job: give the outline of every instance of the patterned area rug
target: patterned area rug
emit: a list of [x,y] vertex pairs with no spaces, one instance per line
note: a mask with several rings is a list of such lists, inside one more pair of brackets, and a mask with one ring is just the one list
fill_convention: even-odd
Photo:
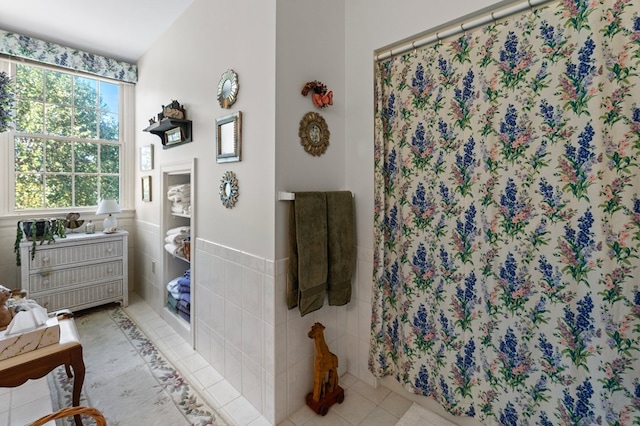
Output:
[[[171,365],[131,319],[119,307],[89,311],[76,316],[76,324],[83,346],[86,372],[82,395],[81,404],[99,409],[105,417],[109,426],[168,425],[227,425],[222,416],[207,405],[200,396],[195,393],[177,370]],[[71,395],[73,380],[68,378],[63,366],[48,375],[54,411],[61,407],[71,406]],[[93,418],[83,416],[83,425],[94,426],[95,422]],[[74,425],[73,419],[63,419],[58,425]]]

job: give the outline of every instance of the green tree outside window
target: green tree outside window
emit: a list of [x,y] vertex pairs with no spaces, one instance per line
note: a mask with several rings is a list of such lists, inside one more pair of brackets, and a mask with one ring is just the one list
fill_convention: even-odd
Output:
[[120,88],[117,84],[28,65],[16,65],[15,80],[16,104],[14,149],[15,159],[15,206],[17,210],[32,209],[96,206],[100,198],[114,198],[118,201],[120,194],[120,166],[121,158],[119,105]]

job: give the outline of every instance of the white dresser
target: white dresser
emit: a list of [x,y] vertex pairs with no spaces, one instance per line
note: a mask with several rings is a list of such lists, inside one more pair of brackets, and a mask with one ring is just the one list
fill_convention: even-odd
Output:
[[119,302],[124,306],[128,306],[128,234],[125,230],[110,234],[99,232],[93,234],[77,233],[69,233],[66,238],[56,238],[55,243],[38,245],[33,260],[30,251],[33,242],[23,241],[20,246],[22,263],[21,270],[22,288],[28,290],[28,296],[50,312],[62,309],[79,310],[112,302]]

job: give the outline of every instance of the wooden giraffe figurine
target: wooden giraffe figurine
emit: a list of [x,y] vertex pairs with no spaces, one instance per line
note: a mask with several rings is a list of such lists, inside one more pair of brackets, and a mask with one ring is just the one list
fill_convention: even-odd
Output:
[[324,338],[323,330],[326,328],[320,323],[315,323],[308,334],[308,337],[314,339],[316,350],[316,356],[314,362],[314,383],[313,392],[307,396],[307,404],[318,413],[324,415],[328,412],[329,406],[336,402],[342,403],[344,399],[344,391],[338,385],[338,359],[336,355],[330,352]]

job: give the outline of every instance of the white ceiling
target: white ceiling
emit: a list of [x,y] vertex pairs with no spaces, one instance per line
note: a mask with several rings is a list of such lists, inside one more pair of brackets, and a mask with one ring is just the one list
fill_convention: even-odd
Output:
[[194,0],[110,0],[106,1],[92,0],[0,0],[0,29],[22,34],[135,64],[147,50],[170,26]]

